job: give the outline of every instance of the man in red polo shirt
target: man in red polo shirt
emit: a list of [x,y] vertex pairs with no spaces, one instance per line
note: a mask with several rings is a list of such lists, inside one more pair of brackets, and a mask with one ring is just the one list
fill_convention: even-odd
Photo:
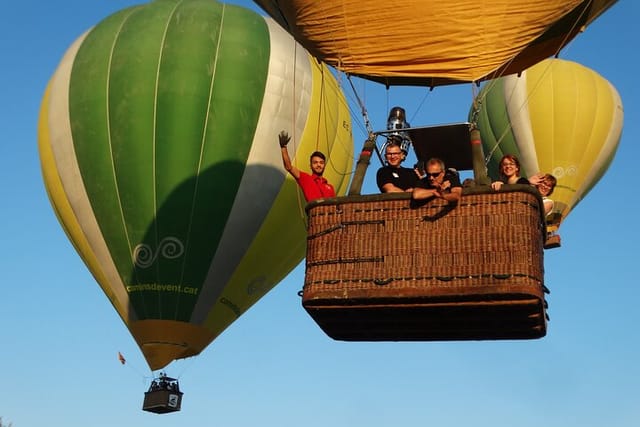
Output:
[[318,151],[313,152],[310,157],[310,165],[312,173],[311,175],[298,169],[292,165],[287,148],[290,138],[288,134],[284,130],[279,133],[279,142],[281,150],[284,168],[293,176],[303,192],[305,198],[307,202],[321,198],[336,197],[335,188],[322,176],[324,172],[325,168],[326,159],[324,154]]

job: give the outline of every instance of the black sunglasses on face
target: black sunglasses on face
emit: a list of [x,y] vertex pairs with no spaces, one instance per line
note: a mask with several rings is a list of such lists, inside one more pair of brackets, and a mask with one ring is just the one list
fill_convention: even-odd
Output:
[[431,178],[435,178],[439,176],[442,172],[441,170],[440,172],[434,173],[427,173],[426,175]]

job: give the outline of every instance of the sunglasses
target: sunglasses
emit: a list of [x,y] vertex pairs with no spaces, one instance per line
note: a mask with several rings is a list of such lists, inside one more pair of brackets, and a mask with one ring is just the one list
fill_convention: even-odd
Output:
[[441,170],[440,172],[434,173],[427,173],[426,175],[431,178],[435,178],[439,176],[442,172]]

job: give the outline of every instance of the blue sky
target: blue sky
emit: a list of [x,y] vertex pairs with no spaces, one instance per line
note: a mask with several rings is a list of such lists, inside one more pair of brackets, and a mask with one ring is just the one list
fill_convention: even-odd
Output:
[[[640,132],[636,50],[640,35],[637,24],[640,2],[621,0],[561,53],[562,58],[573,60],[597,71],[619,90],[625,108],[625,124],[619,150],[608,173],[562,225],[562,248],[544,253],[551,319],[548,335],[542,340],[458,343],[346,343],[329,340],[305,313],[296,294],[304,282],[302,265],[227,330],[198,357],[171,364],[169,373],[180,378],[185,393],[182,412],[159,417],[139,409],[151,374],[133,339],[67,240],[50,207],[41,179],[37,149],[37,116],[45,85],[71,41],[109,14],[138,2],[117,0],[51,2],[23,0],[5,7],[0,19],[0,45],[4,59],[0,77],[0,236],[0,377],[0,417],[18,427],[28,427],[52,424],[70,427],[195,425],[245,426],[428,426],[528,427],[533,426],[629,427],[640,425],[640,344],[636,328],[640,323],[636,302],[640,299],[637,274],[640,202],[636,198]],[[425,99],[416,90],[390,89],[368,84],[363,94],[375,129],[383,128],[390,105],[404,105],[413,125],[465,121],[472,91],[468,86],[439,88]],[[119,350],[129,360],[123,367],[116,358]],[[356,148],[364,137],[355,126]],[[374,189],[371,176],[364,188]],[[250,1],[236,2],[255,8]]]

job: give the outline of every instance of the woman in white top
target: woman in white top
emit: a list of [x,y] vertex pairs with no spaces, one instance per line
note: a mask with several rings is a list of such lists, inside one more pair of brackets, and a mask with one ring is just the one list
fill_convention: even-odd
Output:
[[557,183],[557,179],[552,175],[547,173],[548,174],[537,174],[529,178],[530,183],[537,188],[540,193],[542,197],[544,207],[545,217],[552,211],[554,204],[553,200],[549,197],[552,193]]

